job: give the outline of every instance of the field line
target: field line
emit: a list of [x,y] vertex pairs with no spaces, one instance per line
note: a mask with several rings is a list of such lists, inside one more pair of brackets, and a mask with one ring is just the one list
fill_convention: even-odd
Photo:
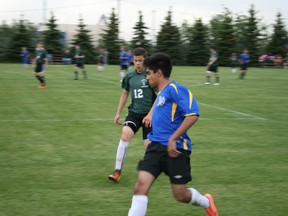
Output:
[[258,120],[268,120],[266,119],[265,118],[250,114],[246,113],[233,110],[226,108],[221,107],[212,105],[199,102],[199,104],[204,105],[202,106],[210,107],[220,110],[230,112],[236,114],[240,116],[250,117]]

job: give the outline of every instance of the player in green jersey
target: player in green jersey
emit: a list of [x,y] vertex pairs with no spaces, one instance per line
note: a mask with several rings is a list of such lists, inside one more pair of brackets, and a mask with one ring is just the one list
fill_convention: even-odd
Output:
[[215,73],[216,79],[214,85],[220,85],[220,75],[218,71],[218,55],[215,47],[210,47],[210,56],[208,64],[208,68],[206,72],[206,75],[207,79],[205,83],[207,85],[211,85],[210,78],[212,72]]
[[46,86],[44,74],[44,69],[47,68],[48,64],[47,52],[46,51],[44,48],[42,43],[40,41],[37,45],[35,52],[35,56],[33,60],[33,64],[35,65],[34,73],[33,73],[35,77],[39,80],[40,83],[39,88],[46,88]]
[[83,52],[80,47],[80,45],[76,45],[75,48],[75,57],[74,55],[75,61],[75,65],[74,80],[78,80],[78,74],[79,70],[82,70],[83,78],[84,79],[86,80],[88,77],[87,78],[87,73],[84,68],[84,60],[85,56]]
[[134,57],[133,59],[135,67],[135,71],[125,74],[127,75],[123,78],[122,85],[123,91],[121,95],[117,111],[113,122],[117,125],[122,125],[119,120],[123,109],[127,101],[130,93],[132,102],[128,108],[128,114],[123,124],[122,133],[118,146],[116,156],[115,172],[107,177],[113,181],[120,181],[122,167],[126,157],[129,142],[135,133],[142,127],[142,133],[144,144],[145,150],[149,142],[147,136],[151,131],[152,109],[154,101],[156,97],[154,90],[150,86],[146,78],[147,74],[146,69],[144,65],[144,60],[147,56],[146,50],[142,48],[136,48],[133,53]]

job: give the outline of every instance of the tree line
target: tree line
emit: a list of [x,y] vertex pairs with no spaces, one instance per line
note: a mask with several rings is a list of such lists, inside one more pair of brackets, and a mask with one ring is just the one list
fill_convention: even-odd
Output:
[[253,61],[257,62],[260,55],[265,53],[271,55],[280,55],[284,56],[288,51],[288,33],[281,13],[277,12],[271,33],[268,26],[258,17],[254,5],[251,5],[246,14],[235,14],[226,8],[219,14],[213,16],[209,23],[205,24],[201,18],[197,19],[191,24],[185,20],[182,25],[178,26],[173,23],[173,12],[169,10],[159,31],[154,42],[148,39],[148,28],[145,23],[141,11],[139,11],[139,17],[133,28],[134,33],[131,41],[124,41],[119,38],[119,24],[117,15],[114,9],[112,9],[107,27],[103,31],[97,47],[93,46],[93,37],[90,31],[85,24],[83,18],[79,18],[79,23],[77,27],[77,32],[70,44],[66,47],[60,42],[62,35],[56,24],[57,20],[53,14],[45,25],[48,28],[41,34],[39,34],[35,25],[24,19],[17,21],[12,25],[8,25],[3,22],[0,26],[0,62],[9,62],[18,60],[20,47],[27,47],[30,51],[35,49],[35,44],[39,41],[43,41],[48,52],[54,54],[63,54],[64,49],[73,49],[74,45],[79,44],[85,52],[87,63],[95,63],[97,60],[97,52],[98,48],[103,47],[107,49],[109,53],[109,62],[113,64],[118,63],[119,46],[124,46],[130,49],[141,47],[147,49],[150,53],[155,52],[166,52],[172,57],[174,65],[205,65],[209,54],[209,46],[215,46],[220,56],[219,61],[221,65],[229,65],[231,53],[235,53],[239,54],[244,48],[248,49]]

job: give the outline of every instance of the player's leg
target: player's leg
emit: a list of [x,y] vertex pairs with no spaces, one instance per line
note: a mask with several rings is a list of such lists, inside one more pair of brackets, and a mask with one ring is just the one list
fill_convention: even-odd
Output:
[[220,74],[217,70],[216,68],[215,77],[215,81],[214,85],[220,85]]
[[41,82],[40,87],[41,88],[46,88],[46,82],[45,78],[44,71],[43,71],[39,73],[40,79],[40,84]]
[[210,68],[210,66],[206,72],[206,80],[205,84],[208,85],[212,84],[211,83],[211,71],[209,70]]
[[74,68],[74,80],[78,80],[78,76],[79,68],[77,63]]
[[125,66],[124,65],[120,65],[120,76],[121,80],[119,81],[122,81],[125,76],[125,71],[124,73],[125,69]]
[[241,64],[241,70],[239,75],[239,79],[243,79],[246,68],[247,67],[243,64],[242,66]]
[[151,142],[148,138],[148,134],[152,131],[152,127],[145,127],[144,123],[143,125],[142,123],[142,136],[144,145],[144,149],[146,150],[148,146],[149,143]]
[[138,178],[135,185],[134,190],[134,194],[132,200],[131,206],[129,210],[128,216],[145,216],[147,209],[148,201],[148,197],[147,195],[152,185],[155,180],[155,177],[150,173],[146,171],[140,171],[138,175]]
[[89,79],[88,78],[87,72],[86,72],[84,64],[81,64],[81,68],[84,81],[85,80]]

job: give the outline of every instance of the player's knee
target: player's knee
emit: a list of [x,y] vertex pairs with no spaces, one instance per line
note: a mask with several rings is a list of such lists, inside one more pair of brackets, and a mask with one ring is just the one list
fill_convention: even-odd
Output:
[[131,138],[127,133],[122,133],[121,138],[122,141],[128,142]]
[[146,195],[148,191],[148,188],[144,181],[143,181],[140,179],[138,179],[135,185],[134,190],[134,194],[137,195]]
[[189,203],[191,200],[191,196],[187,196],[189,195],[185,192],[187,191],[182,191],[182,190],[180,191],[173,191],[174,198],[179,202],[185,203]]

